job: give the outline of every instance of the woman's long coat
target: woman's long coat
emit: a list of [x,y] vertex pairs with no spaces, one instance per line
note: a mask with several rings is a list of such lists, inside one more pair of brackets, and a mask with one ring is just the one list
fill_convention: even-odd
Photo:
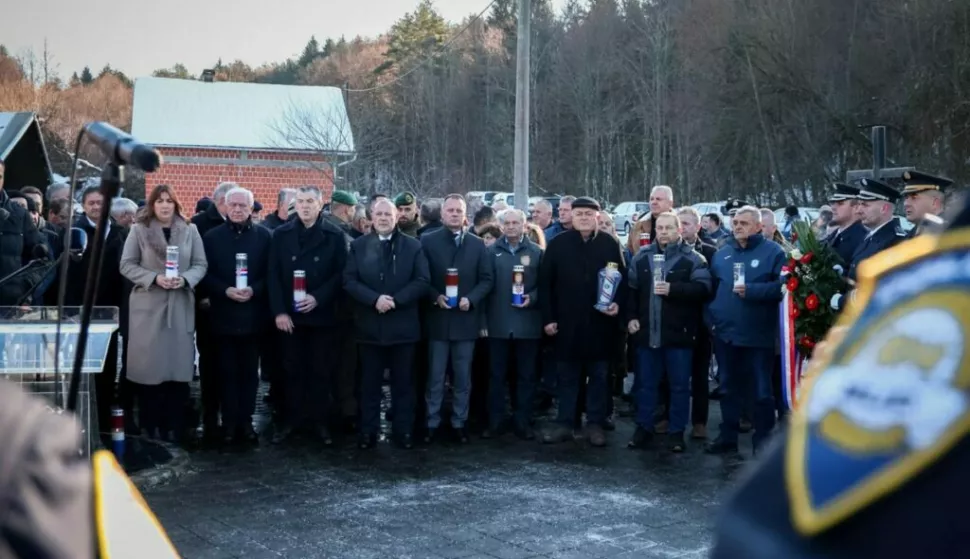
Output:
[[[172,224],[170,241],[166,241],[161,224],[154,220],[147,224],[134,224],[128,236],[121,259],[121,273],[134,284],[129,301],[129,343],[127,355],[127,379],[139,384],[154,385],[169,381],[188,382],[192,380],[194,368],[195,298],[194,289],[206,273],[207,263],[201,238],[195,226],[176,216]],[[169,245],[179,246],[179,273],[185,280],[185,286],[177,290],[164,290],[155,283],[156,276],[165,273],[166,250]]]

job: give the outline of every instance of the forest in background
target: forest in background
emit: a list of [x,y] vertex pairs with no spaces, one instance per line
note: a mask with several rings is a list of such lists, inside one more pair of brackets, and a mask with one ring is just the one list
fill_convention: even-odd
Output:
[[[546,0],[533,0],[532,63],[531,189],[533,193],[588,194],[609,202],[646,198],[653,184],[671,184],[685,202],[721,200],[731,195],[775,205],[818,201],[829,183],[844,176],[846,170],[871,166],[870,126],[888,126],[890,166],[910,165],[966,183],[970,153],[970,2],[946,0],[575,0],[555,14]],[[345,170],[345,187],[363,192],[413,190],[422,196],[453,191],[512,190],[516,23],[514,0],[495,0],[483,16],[452,24],[443,20],[430,0],[424,0],[379,38],[311,38],[298,57],[254,68],[241,60],[212,62],[218,80],[345,87],[359,159]],[[125,129],[131,126],[131,79],[109,66],[94,74],[88,67],[63,77],[52,52],[11,53],[0,46],[0,111],[36,110],[42,117],[56,171],[67,175],[74,135],[86,120],[107,120]],[[181,64],[155,71],[156,76],[198,80]]]

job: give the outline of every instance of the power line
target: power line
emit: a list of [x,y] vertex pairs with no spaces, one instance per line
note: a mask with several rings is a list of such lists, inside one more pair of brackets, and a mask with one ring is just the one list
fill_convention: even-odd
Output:
[[445,42],[441,46],[438,50],[425,58],[419,63],[403,74],[388,82],[367,88],[359,89],[346,89],[347,92],[358,93],[368,92],[378,90],[395,84],[424,66],[454,43],[466,31],[475,23],[483,17],[499,0],[492,0],[489,4],[475,16],[460,30]]

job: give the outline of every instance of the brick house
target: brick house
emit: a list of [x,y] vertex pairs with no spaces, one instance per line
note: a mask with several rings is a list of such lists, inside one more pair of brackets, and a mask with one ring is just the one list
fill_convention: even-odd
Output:
[[264,207],[264,215],[275,210],[278,191],[284,187],[314,185],[323,188],[327,201],[333,188],[334,174],[339,167],[354,160],[354,144],[342,92],[340,88],[201,81],[160,78],[140,78],[135,82],[132,134],[141,141],[155,146],[163,156],[163,165],[159,171],[146,175],[146,193],[159,184],[169,184],[176,190],[187,212],[191,212],[197,200],[210,195],[219,182],[233,181],[252,191]]

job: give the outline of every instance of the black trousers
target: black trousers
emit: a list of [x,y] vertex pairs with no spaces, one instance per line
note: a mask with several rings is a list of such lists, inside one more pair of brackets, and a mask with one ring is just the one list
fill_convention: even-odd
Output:
[[472,363],[471,382],[471,390],[469,402],[469,422],[477,429],[485,429],[489,424],[489,385],[491,381],[490,353],[489,338],[478,338],[475,343]]
[[285,398],[285,409],[283,421],[289,426],[297,428],[305,426],[319,427],[327,424],[332,407],[330,386],[332,377],[335,371],[335,352],[338,347],[338,336],[336,328],[330,328],[296,325],[292,334],[283,334]]
[[272,323],[269,329],[259,337],[260,351],[260,368],[262,380],[273,385],[274,394],[277,388],[274,384],[278,381],[282,382],[283,371],[282,360],[282,340],[280,331],[276,328],[275,323]]
[[199,362],[198,366],[200,378],[201,398],[203,424],[208,430],[219,426],[219,405],[221,392],[219,383],[218,350],[210,326],[209,310],[197,310],[196,321],[196,343],[199,354]]
[[[712,356],[712,343],[710,335],[706,328],[701,328],[694,346],[692,362],[691,387],[692,398],[691,411],[691,425],[706,425],[709,417],[709,372]],[[667,395],[669,400],[669,385]]]
[[103,436],[110,435],[111,425],[111,409],[117,403],[116,386],[116,381],[118,370],[119,333],[116,331],[110,339],[107,353],[102,372],[94,376],[95,394],[97,409],[98,432]]
[[332,384],[332,398],[335,405],[333,413],[340,418],[355,418],[358,413],[357,391],[358,377],[357,343],[353,334],[353,323],[345,323],[338,328],[339,340],[338,352],[335,358],[337,369]]
[[139,426],[148,432],[149,436],[154,436],[156,429],[161,433],[173,431],[177,437],[181,437],[185,431],[184,421],[185,417],[184,410],[189,398],[189,382],[165,382],[158,385],[148,385],[136,384],[139,413]]
[[415,420],[416,398],[414,377],[415,343],[382,346],[369,344],[359,344],[361,369],[360,398],[360,433],[367,435],[377,435],[380,431],[380,408],[383,392],[383,375],[386,368],[390,370],[391,403],[393,408],[392,428],[395,436],[411,434]]
[[414,428],[411,432],[417,435],[422,434],[427,428],[427,402],[425,396],[428,382],[429,360],[429,346],[427,338],[423,338],[420,342],[415,345],[414,352],[414,384],[416,397],[415,406]]
[[220,399],[224,432],[230,434],[251,428],[259,379],[258,374],[260,336],[256,335],[246,336],[218,336],[214,339],[218,354],[219,386],[221,390]]

